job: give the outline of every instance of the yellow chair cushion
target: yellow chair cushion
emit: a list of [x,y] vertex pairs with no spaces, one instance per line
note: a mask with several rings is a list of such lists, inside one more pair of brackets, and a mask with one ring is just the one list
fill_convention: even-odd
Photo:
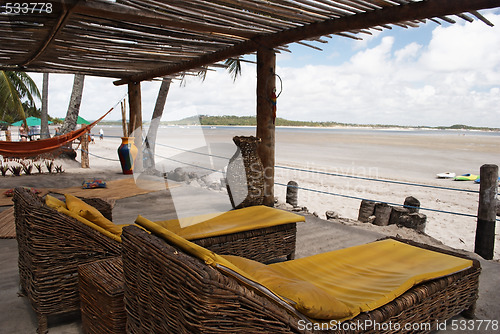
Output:
[[265,206],[254,206],[221,213],[215,213],[185,218],[162,221],[155,222],[161,226],[188,240],[192,240],[258,229],[290,223],[305,221],[304,217],[293,213]]
[[285,299],[300,312],[309,317],[315,319],[338,319],[348,317],[352,315],[352,311],[343,303],[337,299],[327,291],[307,281],[287,276],[270,266],[262,264],[258,262],[237,256],[223,255],[221,256],[251,276],[257,282]]
[[[373,310],[393,300],[417,284],[448,275],[467,269],[472,266],[473,261],[416,247],[391,239],[371,243],[343,249],[285,262],[270,264],[269,266],[283,275],[290,278],[307,281],[324,290],[351,309],[351,318],[363,312]],[[337,318],[341,321],[347,319]]]
[[59,207],[66,208],[66,203],[52,196],[48,195],[46,195],[45,200],[45,204],[50,207],[54,209],[61,208]]
[[47,195],[45,199],[46,206],[53,208],[59,212],[71,217],[92,228],[104,235],[116,241],[121,242],[121,230],[122,226],[119,226],[120,230],[120,234],[118,235],[113,233],[90,221],[81,216],[75,212],[67,209],[65,203],[49,195]]
[[86,219],[92,222],[106,230],[116,235],[121,235],[122,227],[115,224],[103,216],[97,209],[74,196],[70,194],[65,194],[66,201],[66,205],[69,211],[73,212]]

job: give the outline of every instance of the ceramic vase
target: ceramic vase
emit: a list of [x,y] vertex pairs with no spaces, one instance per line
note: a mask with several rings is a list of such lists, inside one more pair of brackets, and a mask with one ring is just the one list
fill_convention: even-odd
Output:
[[134,143],[135,137],[121,137],[122,142],[117,151],[120,161],[123,173],[124,174],[133,174],[134,161],[138,154],[138,150]]

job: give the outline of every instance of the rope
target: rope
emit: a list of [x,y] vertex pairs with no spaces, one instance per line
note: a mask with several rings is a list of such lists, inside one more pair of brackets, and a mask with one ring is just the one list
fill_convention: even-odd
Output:
[[81,148],[79,148],[77,149],[83,152],[85,152],[90,155],[101,159],[112,161],[121,161],[118,159],[113,159],[104,157],[91,153],[90,152],[85,150]]
[[220,158],[221,159],[227,160],[231,159],[226,157],[205,153],[192,151],[190,150],[179,148],[168,145],[163,144],[159,143],[156,143],[156,145],[166,147],[171,148],[182,151],[187,152],[194,153],[192,154],[206,155],[212,157]]
[[400,181],[379,179],[357,176],[334,173],[318,171],[296,168],[292,167],[280,166],[276,165],[275,168],[278,168],[298,171],[311,173],[332,176],[343,177],[357,179],[372,181],[397,184],[402,185],[416,186],[421,187],[439,189],[455,191],[474,193],[478,193],[480,191],[455,188],[446,187],[421,184]]
[[180,161],[175,159],[164,157],[155,153],[154,155],[161,158],[179,163],[186,165],[195,167],[206,170],[223,174],[221,171],[210,168],[205,167],[189,163]]
[[[346,195],[324,191],[307,188],[279,183],[274,184],[277,185],[294,188],[312,192],[347,198],[352,199],[369,201],[376,202],[385,203],[389,205],[413,208],[418,208],[406,205],[401,204],[388,202],[378,201],[373,200],[355,196]],[[477,218],[477,215],[468,214],[442,210],[427,208],[423,207],[419,207],[419,209],[429,211],[448,214],[461,216],[468,217]],[[500,221],[500,218],[496,218],[497,221]]]
[[[475,193],[479,194],[479,191],[475,190],[471,190],[439,186],[420,184],[408,182],[400,181],[379,179],[366,177],[356,176],[336,173],[317,171],[311,170],[285,166],[275,165],[275,168],[279,168],[284,169],[323,175],[342,177],[356,179],[379,182],[396,184],[428,188],[447,190],[471,193]],[[229,158],[222,156],[200,152],[196,152],[189,150],[176,147],[159,143],[156,143],[156,145],[170,148],[186,152],[189,152],[194,154],[205,155],[222,159],[229,160]]]

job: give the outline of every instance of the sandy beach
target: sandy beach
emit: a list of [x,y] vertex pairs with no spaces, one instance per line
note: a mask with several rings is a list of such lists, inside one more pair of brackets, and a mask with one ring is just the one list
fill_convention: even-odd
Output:
[[[456,133],[331,129],[278,129],[276,135],[276,183],[285,184],[292,179],[303,189],[299,190],[299,205],[318,216],[306,215],[306,221],[298,229],[297,258],[373,241],[386,235],[397,236],[439,247],[473,251],[476,219],[426,210],[423,208],[477,215],[479,185],[469,182],[436,179],[435,173],[446,171],[478,173],[483,163],[499,163],[497,148],[500,136],[496,134]],[[168,197],[161,191],[117,200],[113,210],[113,221],[118,224],[131,224],[140,213],[153,221],[198,214],[229,210],[230,202],[221,180],[225,166],[236,149],[231,138],[236,135],[254,135],[254,129],[250,127],[204,128],[196,127],[165,127],[160,129],[156,149],[156,168],[162,173],[168,173],[180,167],[186,172],[194,172],[198,177],[169,190]],[[78,187],[85,179],[98,178],[108,181],[133,177],[138,187],[147,186],[140,172],[128,177],[122,174],[117,152],[120,142],[120,128],[103,126],[104,138],[100,140],[98,134],[101,126],[93,128],[94,142],[89,145],[90,157],[90,168],[80,168],[81,151],[74,160],[55,159],[54,164],[63,166],[64,173],[24,175],[16,177],[9,174],[1,180],[1,189],[22,185],[43,188],[57,188]],[[392,225],[383,227],[357,222],[360,198],[402,204],[406,196],[413,196],[420,200],[423,213],[428,216],[425,234]],[[0,320],[9,328],[19,328],[17,318],[21,315],[30,319],[24,327],[28,333],[36,326],[36,319],[27,304],[13,297],[16,293],[17,265],[8,258],[16,255],[15,240],[4,240],[4,263],[13,263],[4,270],[10,279],[5,294],[9,311]],[[495,298],[500,256],[499,238],[497,232],[494,262],[481,260],[482,271],[480,287],[480,294],[476,316],[480,319],[499,319],[498,302]],[[63,322],[51,328],[54,333],[81,333],[80,322]],[[274,192],[281,206],[285,202],[286,190],[284,186],[277,185]],[[340,218],[331,223],[324,220],[326,211],[336,211]],[[386,180],[450,188],[454,190],[391,183]],[[16,165],[16,161],[3,161],[3,164]],[[303,170],[313,170],[321,173],[311,173]],[[11,308],[16,314],[9,315]]]
[[[278,128],[276,134],[276,169],[275,182],[283,185],[293,179],[302,188],[313,190],[299,190],[299,205],[325,219],[325,211],[335,211],[347,224],[391,235],[401,234],[402,230],[394,226],[382,227],[356,222],[361,198],[397,204],[402,204],[407,196],[413,196],[420,201],[423,214],[427,215],[426,234],[453,248],[473,251],[476,225],[476,218],[432,211],[437,210],[476,216],[477,212],[479,185],[472,182],[463,182],[436,178],[437,173],[449,171],[459,175],[465,173],[479,174],[480,166],[487,163],[500,164],[500,134],[468,131],[395,130],[352,129]],[[212,184],[212,191],[225,192],[220,182],[229,158],[234,154],[236,147],[231,141],[234,135],[253,135],[255,130],[251,127],[162,127],[158,134],[156,149],[156,168],[162,172],[167,173],[179,167],[186,171],[193,171],[203,178],[204,186]],[[116,151],[121,142],[121,128],[114,126],[96,126],[93,130],[95,142],[90,144],[90,169],[80,168],[81,151],[75,161],[63,160],[54,162],[63,166],[66,173],[95,173],[95,177],[109,178],[121,171]],[[285,201],[286,186],[275,185],[275,195],[281,203]],[[498,223],[494,259],[500,259],[500,228]],[[397,184],[377,181],[393,180],[417,185]],[[102,127],[105,139],[100,140],[98,133]],[[229,207],[229,203],[221,203],[217,209]],[[193,192],[200,186],[199,182],[193,182]],[[321,173],[311,173],[303,170],[313,170]],[[432,186],[451,189],[439,189]]]

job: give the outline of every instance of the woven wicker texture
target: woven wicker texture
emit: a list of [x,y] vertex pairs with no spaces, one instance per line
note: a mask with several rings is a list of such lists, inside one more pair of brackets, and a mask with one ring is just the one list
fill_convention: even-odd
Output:
[[[223,273],[180,251],[157,237],[132,226],[124,228],[123,239],[123,260],[125,280],[125,301],[127,312],[127,332],[132,333],[170,332],[175,333],[232,333],[242,331],[249,333],[299,332],[299,320],[305,320],[301,315],[279,303],[266,293]],[[402,330],[383,324],[397,323],[402,326],[419,322],[436,325],[436,321],[443,321],[464,311],[471,315],[478,295],[479,262],[474,261],[474,266],[468,270],[442,278],[427,282],[414,287],[393,301],[375,310],[361,315],[347,322],[357,324],[369,319],[383,327],[371,328],[364,327],[360,330],[346,331],[337,328],[329,331],[333,333],[356,332],[383,333],[398,333]],[[431,332],[424,330],[418,332]]]
[[[120,255],[120,244],[104,236],[98,232],[74,219],[47,207],[43,202],[41,198],[21,188],[16,188],[14,196],[16,229],[19,252],[18,262],[21,288],[29,299],[39,319],[38,332],[43,334],[47,329],[47,315],[78,311],[80,307],[77,266],[86,263],[101,259]],[[106,217],[111,218],[111,208],[107,202],[97,199],[85,200],[101,211]]]
[[266,228],[247,231],[214,237],[191,240],[193,242],[216,253],[223,255],[235,255],[261,262],[267,262],[285,256],[290,260],[294,257],[296,245],[296,222],[282,225],[273,226]]
[[78,266],[80,289],[81,308],[82,320],[82,326],[84,333],[100,334],[120,334],[125,332],[126,316],[123,297],[123,287],[124,283],[123,278],[122,262],[120,257],[116,257],[97,261]]
[[157,238],[135,227],[131,228],[126,227],[124,231],[122,244],[125,281],[125,302],[127,313],[127,333],[234,333],[242,330],[246,333],[287,333],[294,332],[287,324],[292,320],[289,314],[283,310],[268,311],[273,307],[271,302],[245,287],[232,278],[225,276],[198,260],[188,256]]

